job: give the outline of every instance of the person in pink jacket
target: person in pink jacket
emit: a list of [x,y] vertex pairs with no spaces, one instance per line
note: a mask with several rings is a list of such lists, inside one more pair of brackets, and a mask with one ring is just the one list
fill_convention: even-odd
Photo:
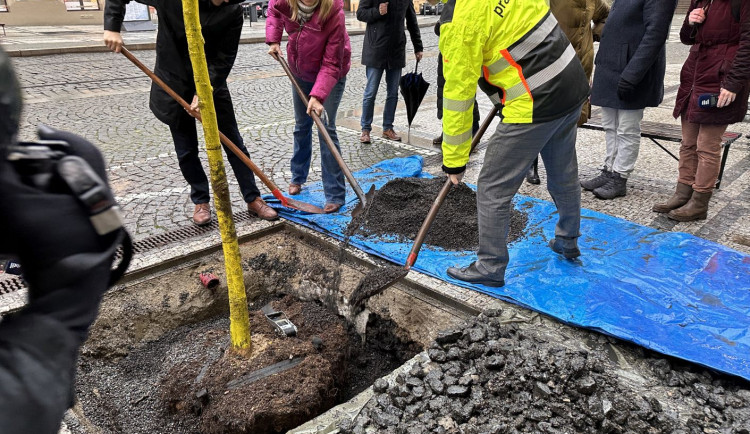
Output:
[[[326,128],[336,147],[340,150],[335,124],[337,110],[343,94],[347,74],[351,64],[351,49],[349,37],[346,31],[342,0],[271,0],[268,7],[268,17],[266,23],[266,42],[269,46],[268,54],[281,56],[280,43],[284,29],[289,36],[287,46],[287,58],[291,70],[304,92],[309,95],[309,103],[306,107],[293,88],[292,92],[295,113],[294,152],[291,161],[292,179],[288,194],[295,195],[299,193],[308,176],[312,151],[312,129],[313,121],[309,114],[313,111],[319,115],[325,110],[328,120]],[[323,137],[319,133],[323,185],[326,198],[325,212],[332,213],[338,211],[345,201],[345,186],[343,173],[325,143]]]

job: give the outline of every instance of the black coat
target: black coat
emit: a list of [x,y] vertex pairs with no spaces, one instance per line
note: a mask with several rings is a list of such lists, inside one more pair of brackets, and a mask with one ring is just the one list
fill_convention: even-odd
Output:
[[[405,54],[406,39],[404,30],[404,18],[411,38],[415,53],[423,51],[423,47],[414,6],[411,0],[362,0],[357,10],[357,19],[367,23],[362,55],[362,65],[383,69],[404,68],[406,63]],[[388,12],[384,15],[379,14],[379,4],[388,1]]]
[[[676,6],[677,0],[615,0],[605,24],[596,58],[591,101],[591,105],[630,110],[658,106],[662,101],[664,93],[663,84],[666,65],[666,56],[665,43],[669,34],[671,22]],[[618,97],[617,90],[621,77],[636,86],[636,91],[626,102]]]
[[[156,63],[154,69],[154,73],[189,103],[195,94],[195,87],[183,19],[182,2],[178,0],[142,0],[138,2],[156,6],[159,18],[156,48]],[[205,51],[211,82],[215,91],[226,86],[226,81],[235,61],[244,20],[241,7],[238,0],[217,7],[207,0],[200,0],[199,5],[202,32],[205,42]],[[150,107],[156,118],[169,125],[175,125],[183,108],[156,84],[152,84],[150,100]],[[130,0],[107,0],[104,13],[105,30],[119,31],[123,20],[125,5]]]

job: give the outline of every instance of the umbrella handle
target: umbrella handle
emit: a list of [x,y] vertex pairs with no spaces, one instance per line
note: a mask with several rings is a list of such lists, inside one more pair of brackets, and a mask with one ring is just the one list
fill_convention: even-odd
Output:
[[416,59],[416,61],[414,73],[416,74],[418,69],[418,67],[420,60],[418,59]]

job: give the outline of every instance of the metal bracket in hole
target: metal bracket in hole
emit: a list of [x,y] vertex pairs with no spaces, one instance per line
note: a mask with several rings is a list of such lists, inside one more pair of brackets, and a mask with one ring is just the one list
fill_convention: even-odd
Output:
[[270,303],[261,308],[261,310],[267,318],[282,335],[288,337],[295,336],[297,333],[297,328],[286,316],[283,312],[277,311],[274,310]]

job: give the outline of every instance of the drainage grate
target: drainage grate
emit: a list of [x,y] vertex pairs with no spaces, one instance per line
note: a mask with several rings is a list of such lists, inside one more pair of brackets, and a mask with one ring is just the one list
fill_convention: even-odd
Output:
[[[180,228],[161,234],[151,236],[133,243],[134,254],[144,254],[151,250],[171,244],[187,240],[214,231],[218,231],[218,222],[214,219],[211,223],[202,227],[194,226],[188,226]],[[0,295],[14,292],[20,289],[26,288],[25,282],[22,277],[18,276],[9,277],[6,275],[4,279],[0,279]],[[246,211],[240,211],[233,215],[235,222],[246,221],[250,219],[250,214]],[[119,249],[116,253],[115,262],[121,258],[121,252]]]

